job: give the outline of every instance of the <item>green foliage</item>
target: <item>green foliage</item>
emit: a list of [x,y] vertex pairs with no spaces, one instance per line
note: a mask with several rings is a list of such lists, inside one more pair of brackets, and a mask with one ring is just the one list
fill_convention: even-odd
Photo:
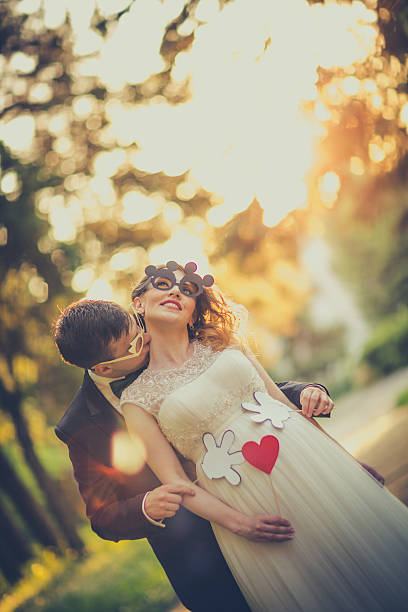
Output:
[[336,208],[331,212],[327,219],[328,237],[335,254],[335,269],[346,282],[355,295],[357,302],[365,316],[371,321],[375,323],[397,311],[400,304],[408,303],[408,194],[405,178],[408,167],[408,156],[401,163],[400,170],[387,178],[379,178],[374,182],[370,182],[363,178],[350,179],[344,188]]
[[404,406],[408,406],[408,387],[407,389],[402,392],[401,392],[396,401],[396,406],[399,407]]
[[82,561],[68,561],[64,570],[52,572],[45,587],[28,601],[16,608],[17,612],[33,612],[40,609],[44,612],[73,612],[111,612],[115,611],[150,612],[163,612],[175,605],[175,595],[163,571],[154,556],[146,541],[129,541],[116,544],[100,540],[88,531],[87,544],[90,555]]
[[408,309],[402,308],[395,314],[383,319],[375,330],[371,338],[366,344],[363,351],[362,360],[366,362],[373,370],[380,374],[386,375],[400,368],[408,365]]
[[297,322],[298,327],[295,332],[294,336],[283,341],[283,355],[275,366],[272,376],[273,380],[297,380],[321,382],[330,389],[331,394],[335,390],[340,394],[349,389],[349,381],[345,379],[344,360],[347,350],[345,328],[340,324],[329,327],[319,327],[306,312]]

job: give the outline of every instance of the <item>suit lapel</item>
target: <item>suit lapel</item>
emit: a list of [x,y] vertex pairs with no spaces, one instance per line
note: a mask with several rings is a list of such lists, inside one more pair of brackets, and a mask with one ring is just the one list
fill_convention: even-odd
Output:
[[102,430],[110,439],[115,431],[124,430],[126,427],[123,417],[117,412],[100,391],[86,372],[84,378],[83,387],[85,394],[87,407],[91,422]]

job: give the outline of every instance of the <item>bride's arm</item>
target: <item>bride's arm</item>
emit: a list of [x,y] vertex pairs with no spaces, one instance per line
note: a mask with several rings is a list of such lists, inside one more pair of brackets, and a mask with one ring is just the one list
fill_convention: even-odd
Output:
[[283,518],[270,515],[263,515],[249,516],[234,509],[201,488],[191,483],[184,471],[173,449],[163,434],[154,418],[141,407],[129,403],[122,406],[123,412],[130,435],[143,440],[147,454],[147,461],[150,467],[163,484],[188,484],[195,492],[195,496],[184,496],[182,504],[189,510],[208,520],[215,522],[236,534],[257,541],[282,541],[293,538],[293,530],[289,522]]

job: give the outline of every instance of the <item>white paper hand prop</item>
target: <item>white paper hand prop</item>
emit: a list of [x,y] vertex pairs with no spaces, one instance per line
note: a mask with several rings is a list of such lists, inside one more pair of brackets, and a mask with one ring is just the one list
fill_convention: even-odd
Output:
[[282,429],[284,426],[284,421],[288,419],[290,415],[288,407],[282,403],[274,399],[266,393],[256,391],[254,396],[259,405],[257,405],[247,402],[243,402],[241,405],[245,410],[256,413],[250,418],[257,423],[261,423],[267,420],[270,420],[273,426],[278,429]]
[[223,434],[219,446],[213,435],[208,432],[203,435],[203,442],[207,451],[204,457],[201,465],[204,472],[209,479],[213,479],[225,477],[231,485],[238,485],[242,479],[238,473],[230,466],[243,463],[245,461],[241,451],[228,453],[235,439],[234,431],[230,430],[226,430]]

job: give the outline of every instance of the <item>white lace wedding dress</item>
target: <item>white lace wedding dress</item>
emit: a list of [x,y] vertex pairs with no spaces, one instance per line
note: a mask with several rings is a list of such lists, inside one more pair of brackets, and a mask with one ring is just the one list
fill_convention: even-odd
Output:
[[[214,531],[222,551],[240,588],[253,611],[306,612],[393,612],[405,610],[408,599],[408,509],[373,478],[346,452],[299,414],[291,411],[282,429],[276,429],[269,420],[257,424],[251,419],[252,413],[242,408],[241,402],[254,402],[254,391],[265,391],[264,384],[253,366],[241,351],[231,348],[217,353],[195,341],[192,357],[180,368],[169,370],[147,370],[123,393],[122,403],[135,403],[154,415],[167,438],[183,455],[196,463],[199,485],[244,513],[277,514],[276,496],[283,517],[289,519],[296,531],[294,540],[281,543],[253,543],[213,523]],[[226,429],[234,432],[235,440],[229,452],[240,451],[245,442],[259,442],[264,435],[274,435],[279,441],[279,454],[270,475],[245,461],[232,467],[241,477],[239,485],[233,485],[224,477],[211,479],[205,475],[201,465],[206,452],[202,436],[209,432],[219,443]]]

